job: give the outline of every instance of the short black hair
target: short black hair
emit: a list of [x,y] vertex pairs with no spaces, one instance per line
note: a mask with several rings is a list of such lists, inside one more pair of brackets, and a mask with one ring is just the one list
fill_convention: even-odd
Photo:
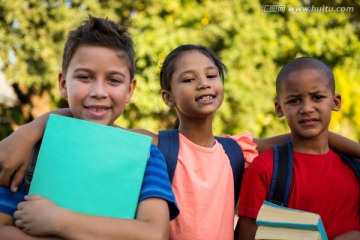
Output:
[[335,84],[334,75],[331,69],[327,64],[323,62],[318,59],[311,57],[301,57],[293,60],[287,63],[280,71],[277,77],[276,82],[276,89],[277,95],[279,95],[281,88],[281,83],[288,78],[288,77],[292,72],[305,69],[314,69],[318,71],[323,74],[323,76],[327,78],[332,92],[335,92]]
[[62,73],[66,74],[70,62],[76,51],[79,47],[84,45],[97,46],[107,47],[112,49],[121,51],[127,61],[130,74],[131,80],[134,78],[135,72],[134,47],[133,41],[127,29],[120,25],[112,21],[107,18],[100,18],[89,15],[87,20],[83,21],[82,25],[75,29],[69,32],[67,40],[65,44],[63,55],[62,64]]

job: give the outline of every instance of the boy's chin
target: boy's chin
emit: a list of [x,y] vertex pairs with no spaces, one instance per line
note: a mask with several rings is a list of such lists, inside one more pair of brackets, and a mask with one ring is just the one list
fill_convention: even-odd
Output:
[[311,141],[312,140],[318,139],[322,137],[327,137],[327,135],[328,131],[324,132],[325,131],[320,131],[317,129],[312,129],[314,130],[309,130],[301,132],[295,133],[292,130],[292,134],[294,137],[294,135],[301,139],[306,141],[307,140]]
[[95,123],[103,125],[113,126],[115,125],[114,121],[110,120],[102,119],[82,119],[84,120]]

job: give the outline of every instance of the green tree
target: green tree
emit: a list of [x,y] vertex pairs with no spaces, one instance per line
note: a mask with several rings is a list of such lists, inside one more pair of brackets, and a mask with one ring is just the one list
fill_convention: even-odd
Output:
[[[135,46],[138,85],[132,100],[121,119],[117,122],[126,127],[140,127],[154,131],[165,128],[170,128],[175,120],[175,114],[164,105],[161,99],[158,72],[164,57],[174,48],[181,44],[191,43],[206,45],[215,51],[229,68],[229,73],[225,83],[225,100],[216,117],[214,126],[216,134],[230,133],[234,134],[247,131],[254,132],[255,136],[265,137],[288,131],[284,119],[275,119],[273,107],[276,74],[287,61],[299,56],[313,56],[325,61],[334,69],[337,82],[337,91],[343,95],[343,109],[334,115],[330,128],[353,139],[360,140],[360,107],[355,103],[359,97],[360,84],[358,81],[360,60],[359,1],[338,0],[328,6],[327,1],[267,0],[260,1],[236,0],[212,1],[208,0],[175,0],[171,1],[131,0],[118,1],[114,0],[69,0],[65,1],[53,0],[38,0],[24,1],[0,0],[0,66],[5,69],[8,80],[15,88],[20,104],[14,108],[0,107],[0,113],[8,123],[1,122],[1,126],[9,129],[29,121],[40,114],[54,108],[66,106],[66,102],[60,99],[57,88],[56,76],[60,69],[62,50],[67,32],[80,23],[88,13],[98,16],[107,17],[127,27],[134,38]],[[290,11],[290,7],[307,7],[314,6],[354,7],[353,11],[343,12],[322,12]],[[266,12],[268,5],[277,7],[278,11]],[[0,139],[9,132],[0,131]]]

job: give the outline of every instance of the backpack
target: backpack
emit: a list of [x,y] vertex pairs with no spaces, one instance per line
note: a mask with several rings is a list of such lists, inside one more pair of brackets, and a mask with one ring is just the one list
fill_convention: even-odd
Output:
[[42,140],[40,140],[34,147],[32,154],[31,161],[30,159],[30,164],[24,178],[25,186],[25,193],[28,194],[29,192],[30,187],[32,179],[37,161],[38,156]]
[[[237,142],[231,138],[215,137],[218,142],[223,146],[225,152],[229,158],[232,169],[234,181],[234,193],[235,207],[239,197],[241,183],[244,170],[244,157],[241,149]],[[158,146],[161,151],[164,155],[166,160],[169,178],[171,183],[173,179],[178,158],[179,148],[179,134],[177,129],[173,129],[171,130],[163,130],[159,131],[159,139]]]
[[[273,147],[274,153],[274,164],[272,177],[270,185],[270,189],[268,195],[267,201],[271,202],[278,205],[288,207],[288,202],[292,180],[293,170],[293,164],[294,160],[293,153],[293,147],[291,141],[287,141],[287,142]],[[348,156],[340,152],[335,151],[353,170],[360,184],[360,161],[353,157]],[[360,214],[360,208],[359,211]]]

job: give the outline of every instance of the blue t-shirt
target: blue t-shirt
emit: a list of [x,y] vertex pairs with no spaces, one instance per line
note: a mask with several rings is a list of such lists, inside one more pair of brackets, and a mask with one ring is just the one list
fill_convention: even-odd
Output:
[[[170,215],[170,220],[176,218],[179,213],[179,210],[172,190],[167,171],[166,163],[163,155],[159,149],[155,145],[151,145],[150,156],[146,166],[144,177],[139,198],[139,202],[140,202],[148,198],[160,198],[166,200],[168,203]],[[17,204],[24,200],[25,192],[25,183],[22,183],[16,193],[11,192],[9,188],[3,187],[0,186],[0,212],[10,215],[14,215],[13,214],[17,207]]]
[[25,191],[25,185],[23,182],[19,187],[17,192],[14,193],[9,190],[11,189],[4,187],[0,186],[0,212],[10,215],[14,215],[13,214],[17,207],[17,204],[23,201],[24,201]]
[[154,197],[155,198],[160,198],[165,200],[168,202],[170,215],[170,220],[176,218],[179,212],[171,186],[168,175],[167,168],[164,156],[160,150],[155,145],[151,145],[150,153],[150,157],[147,163],[146,167],[143,181],[139,198],[139,202],[145,199]]

